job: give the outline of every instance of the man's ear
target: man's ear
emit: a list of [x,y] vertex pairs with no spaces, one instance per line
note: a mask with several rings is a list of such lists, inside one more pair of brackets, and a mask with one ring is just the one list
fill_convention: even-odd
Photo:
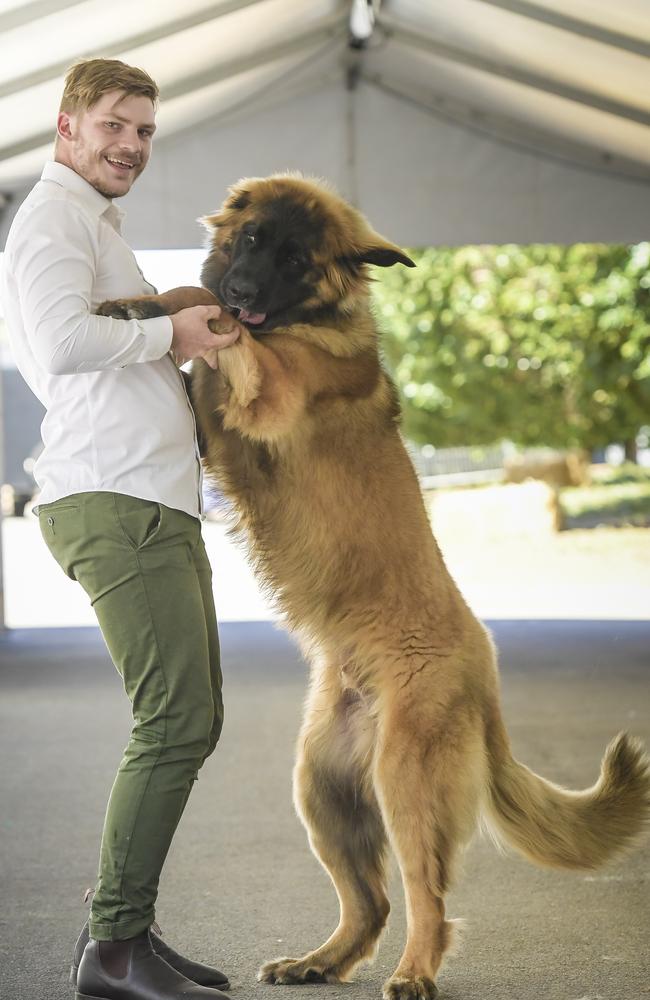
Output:
[[66,112],[59,112],[57,119],[57,135],[65,140],[69,140],[73,137],[72,132],[72,122],[70,114]]
[[415,263],[395,245],[385,244],[371,246],[359,251],[356,256],[356,260],[360,263],[367,263],[382,267],[388,267],[397,263],[401,263],[409,267],[416,267]]

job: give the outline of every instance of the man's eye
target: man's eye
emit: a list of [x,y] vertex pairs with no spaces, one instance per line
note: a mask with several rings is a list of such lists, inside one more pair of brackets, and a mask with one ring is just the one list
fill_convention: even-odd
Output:
[[108,128],[115,128],[119,127],[119,124],[115,122],[107,122],[105,123]]

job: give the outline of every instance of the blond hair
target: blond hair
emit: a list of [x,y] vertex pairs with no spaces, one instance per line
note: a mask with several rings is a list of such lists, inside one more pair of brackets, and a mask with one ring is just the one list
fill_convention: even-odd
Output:
[[65,78],[65,84],[59,111],[70,113],[87,110],[93,107],[105,93],[115,90],[122,91],[127,95],[141,95],[149,98],[155,106],[159,95],[158,86],[144,70],[129,65],[119,60],[98,58],[79,61],[71,66]]

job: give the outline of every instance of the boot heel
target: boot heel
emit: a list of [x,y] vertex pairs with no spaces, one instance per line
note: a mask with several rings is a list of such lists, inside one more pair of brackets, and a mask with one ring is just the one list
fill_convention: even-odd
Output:
[[76,986],[77,980],[78,967],[73,963],[72,963],[70,968],[69,981],[73,986]]

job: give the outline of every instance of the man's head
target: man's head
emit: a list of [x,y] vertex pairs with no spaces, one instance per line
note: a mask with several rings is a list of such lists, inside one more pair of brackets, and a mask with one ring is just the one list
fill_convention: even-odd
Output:
[[144,71],[117,60],[93,59],[79,62],[71,67],[67,75],[58,118],[55,159],[74,170],[107,198],[121,197],[127,193],[148,162],[155,125],[155,112],[158,90],[156,84]]

